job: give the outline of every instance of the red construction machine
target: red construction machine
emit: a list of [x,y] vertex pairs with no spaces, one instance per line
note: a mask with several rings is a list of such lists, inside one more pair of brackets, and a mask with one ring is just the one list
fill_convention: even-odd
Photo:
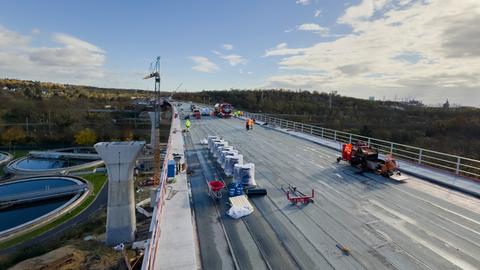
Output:
[[200,109],[196,108],[193,110],[193,115],[194,115],[196,119],[201,119],[201,116]]
[[367,144],[360,141],[353,144],[343,144],[342,149],[342,157],[337,157],[337,163],[343,160],[347,161],[353,166],[361,169],[365,171],[372,171],[376,173],[385,177],[389,178],[393,176],[400,176],[401,174],[398,170],[398,165],[394,158],[391,154],[386,155],[385,160],[381,160],[378,156],[378,152],[372,148]]
[[227,118],[231,117],[231,113],[233,109],[233,107],[231,104],[227,103],[216,103],[214,109],[214,115],[215,115],[221,118]]

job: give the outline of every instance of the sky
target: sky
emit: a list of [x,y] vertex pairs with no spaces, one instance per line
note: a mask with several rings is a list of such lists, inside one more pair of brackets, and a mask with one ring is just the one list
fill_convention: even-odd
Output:
[[336,91],[341,95],[365,98],[373,96],[377,99],[418,99],[427,104],[443,103],[447,99],[452,103],[480,107],[480,1],[476,0],[216,0],[98,1],[90,0],[74,1],[0,0],[0,79],[4,77],[106,87],[153,89],[153,81],[142,80],[155,56],[161,56],[162,90],[172,90],[182,83],[179,90],[196,91],[202,90],[283,88],[325,92]]

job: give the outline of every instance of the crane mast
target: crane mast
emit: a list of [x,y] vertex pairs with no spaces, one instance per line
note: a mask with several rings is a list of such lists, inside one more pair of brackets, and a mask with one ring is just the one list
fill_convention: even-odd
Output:
[[160,138],[160,112],[161,108],[160,99],[160,87],[161,83],[160,70],[160,57],[158,56],[155,61],[151,63],[150,68],[150,73],[142,79],[148,79],[155,78],[154,102],[155,122],[155,138],[153,148],[154,146],[154,169],[153,184],[157,186],[160,182],[160,173],[161,169],[160,158],[160,146],[159,142]]

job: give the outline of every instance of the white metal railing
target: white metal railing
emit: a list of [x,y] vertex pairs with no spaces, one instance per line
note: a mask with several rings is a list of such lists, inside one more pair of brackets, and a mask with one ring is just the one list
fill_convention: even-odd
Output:
[[274,117],[264,114],[243,112],[243,115],[284,129],[289,129],[294,131],[319,137],[341,143],[350,143],[358,141],[363,141],[375,148],[382,154],[392,154],[401,159],[416,163],[447,170],[456,174],[470,177],[480,179],[480,160],[473,159],[449,154],[393,142],[364,136],[332,129],[302,123]]

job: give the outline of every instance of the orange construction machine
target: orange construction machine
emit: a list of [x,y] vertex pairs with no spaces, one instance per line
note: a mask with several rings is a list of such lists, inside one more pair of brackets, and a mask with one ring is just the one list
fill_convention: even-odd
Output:
[[398,168],[397,163],[394,158],[391,154],[386,155],[385,161],[378,158],[378,152],[372,148],[367,144],[360,141],[353,144],[343,144],[342,149],[342,157],[337,157],[337,163],[343,160],[347,161],[353,166],[361,169],[365,171],[373,171],[385,177],[390,177],[394,175],[400,175]]

